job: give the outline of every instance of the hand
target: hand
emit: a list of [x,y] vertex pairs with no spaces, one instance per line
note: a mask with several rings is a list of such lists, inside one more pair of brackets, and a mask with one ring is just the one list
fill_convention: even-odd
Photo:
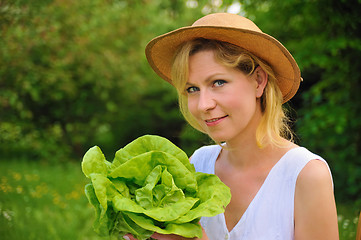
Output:
[[[186,238],[181,236],[172,234],[166,235],[161,234],[157,233],[154,233],[151,237],[158,240],[190,240],[190,238]],[[198,238],[193,238],[191,239],[195,240]]]
[[[166,235],[161,234],[157,233],[154,233],[151,237],[158,240],[188,240],[191,238],[185,238],[181,236],[172,234]],[[123,237],[127,240],[137,240],[130,234],[128,234]],[[197,238],[193,238],[194,240]]]
[[[159,240],[188,240],[191,238],[185,238],[181,236],[172,234],[168,235],[158,234],[160,233],[154,233],[151,237],[156,239]],[[203,230],[203,235],[202,239],[194,238],[192,239],[195,240],[208,240],[208,238],[204,230],[205,229],[201,229]],[[128,234],[124,236],[127,240],[137,240],[130,234]]]

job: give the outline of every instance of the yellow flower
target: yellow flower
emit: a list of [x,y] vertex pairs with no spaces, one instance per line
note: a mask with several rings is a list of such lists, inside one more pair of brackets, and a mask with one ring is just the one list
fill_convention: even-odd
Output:
[[16,172],[12,172],[12,176],[14,180],[19,181],[22,179],[22,175],[21,174]]
[[65,198],[68,200],[75,199],[75,200],[80,198],[80,194],[79,191],[74,190],[74,191],[71,192],[65,195]]
[[24,193],[23,192],[23,187],[21,186],[17,186],[16,191],[18,194]]
[[30,181],[28,182],[33,181],[39,181],[40,178],[39,175],[35,174],[25,174],[25,177],[26,181]]
[[13,191],[13,188],[9,185],[8,180],[4,175],[1,179],[0,186],[0,190],[5,193],[8,193]]

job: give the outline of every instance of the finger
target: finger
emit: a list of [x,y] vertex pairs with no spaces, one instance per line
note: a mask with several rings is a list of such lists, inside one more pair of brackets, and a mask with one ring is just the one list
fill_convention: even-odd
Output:
[[172,234],[166,235],[161,234],[157,233],[154,233],[151,237],[156,239],[159,240],[189,240],[189,238],[187,238],[177,235]]
[[131,234],[127,234],[123,236],[124,239],[129,240],[136,240]]

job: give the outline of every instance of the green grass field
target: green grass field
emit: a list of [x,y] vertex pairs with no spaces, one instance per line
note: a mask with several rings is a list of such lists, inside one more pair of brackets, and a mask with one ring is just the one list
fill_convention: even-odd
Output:
[[[95,215],[84,194],[84,186],[88,181],[81,171],[80,163],[54,164],[23,161],[0,161],[0,235],[2,240],[71,240],[88,240],[104,239],[97,236],[93,230],[92,225]],[[354,240],[356,235],[357,215],[357,211],[351,206],[342,205],[338,207],[339,215],[340,240]]]
[[0,161],[0,235],[2,240],[46,239],[61,240],[69,239],[73,240],[80,239],[100,239],[94,232],[92,228],[92,224],[94,217],[94,213],[84,194],[84,186],[88,182],[81,171],[80,164],[70,163],[63,165],[57,165],[43,164],[31,162],[8,162]]

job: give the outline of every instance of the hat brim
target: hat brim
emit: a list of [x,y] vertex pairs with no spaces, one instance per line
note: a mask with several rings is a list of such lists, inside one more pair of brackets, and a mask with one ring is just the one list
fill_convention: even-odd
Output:
[[157,37],[150,41],[146,47],[146,56],[149,63],[156,73],[165,80],[172,84],[171,73],[172,61],[175,53],[179,46],[185,42],[198,38],[212,39],[231,43],[241,47],[252,53],[266,62],[271,66],[276,75],[278,85],[283,95],[283,102],[287,101],[293,97],[299,87],[301,76],[297,63],[287,49],[277,40],[268,34],[244,29],[216,26],[188,26],[170,32]]

